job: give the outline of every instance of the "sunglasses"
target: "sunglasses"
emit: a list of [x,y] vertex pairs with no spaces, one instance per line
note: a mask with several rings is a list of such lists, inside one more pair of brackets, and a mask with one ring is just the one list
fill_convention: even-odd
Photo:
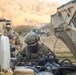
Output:
[[38,43],[30,43],[32,44],[28,44],[28,46],[33,46],[37,44]]
[[6,23],[6,25],[12,25],[10,23]]

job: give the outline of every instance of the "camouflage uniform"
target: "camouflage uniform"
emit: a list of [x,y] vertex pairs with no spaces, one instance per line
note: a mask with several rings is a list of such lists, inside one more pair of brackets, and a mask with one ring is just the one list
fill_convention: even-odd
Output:
[[31,59],[40,59],[44,57],[47,57],[49,55],[50,58],[54,58],[55,55],[53,53],[48,47],[43,44],[37,43],[38,45],[36,50],[38,51],[34,53],[30,52],[30,50],[28,44],[29,43],[30,44],[34,42],[38,42],[40,39],[41,38],[37,37],[37,35],[32,33],[28,33],[28,36],[26,35],[25,41],[27,44],[26,48],[25,46],[24,49],[19,52],[18,54],[21,55],[26,58],[26,62],[27,61]]
[[38,52],[36,53],[31,53],[29,50],[28,46],[26,46],[23,50],[19,52],[20,54],[26,57],[26,60],[35,59],[39,59],[43,57],[43,56],[47,57],[45,56],[51,55],[48,57],[53,58],[54,58],[53,54],[54,55],[52,51],[47,47],[43,44],[38,43],[38,47],[37,48]]
[[[16,56],[17,52],[22,49],[23,46],[22,45],[21,39],[20,38],[18,34],[19,33],[14,32],[11,27],[11,25],[5,25],[5,28],[3,33],[6,37],[7,35],[10,40],[10,47],[11,51],[14,50],[11,54],[12,58],[14,56]],[[7,23],[9,23],[8,21]],[[9,30],[8,31],[8,29],[9,29]]]

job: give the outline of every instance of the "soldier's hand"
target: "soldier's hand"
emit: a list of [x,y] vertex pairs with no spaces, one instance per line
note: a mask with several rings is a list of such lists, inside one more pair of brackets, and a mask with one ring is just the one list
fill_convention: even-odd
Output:
[[44,54],[40,60],[42,61],[46,61],[44,60],[48,57],[46,56]]
[[24,61],[24,57],[20,54],[17,56],[17,60],[20,61]]
[[20,45],[17,45],[16,48],[18,51],[22,49],[21,48]]
[[15,51],[15,47],[10,46],[12,47],[10,47],[11,52],[14,52]]

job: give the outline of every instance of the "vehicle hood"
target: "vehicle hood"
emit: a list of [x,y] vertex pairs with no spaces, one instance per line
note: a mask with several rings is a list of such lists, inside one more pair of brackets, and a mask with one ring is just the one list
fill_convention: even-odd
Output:
[[57,13],[51,16],[51,24],[52,24],[54,28],[54,32],[55,36],[63,41],[67,46],[73,54],[76,59],[76,7],[75,9],[76,5],[76,0],[73,0],[63,5],[58,8],[57,9]]

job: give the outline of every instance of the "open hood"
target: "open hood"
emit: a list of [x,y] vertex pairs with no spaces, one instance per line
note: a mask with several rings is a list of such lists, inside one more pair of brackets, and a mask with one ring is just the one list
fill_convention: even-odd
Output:
[[76,59],[76,0],[73,0],[63,5],[58,8],[57,9],[57,13],[51,16],[51,21],[54,28],[54,30],[55,36],[63,41],[71,51]]

